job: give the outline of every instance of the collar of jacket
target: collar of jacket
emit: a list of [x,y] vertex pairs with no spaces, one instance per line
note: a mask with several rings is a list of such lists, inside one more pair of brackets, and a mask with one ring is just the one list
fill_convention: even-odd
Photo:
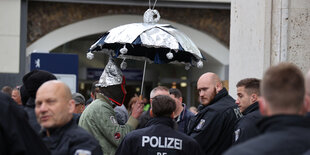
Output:
[[258,102],[254,102],[253,104],[246,108],[242,114],[244,115],[248,115],[247,114],[252,112],[258,110],[259,108]]
[[219,100],[224,97],[228,95],[228,93],[225,87],[217,93],[212,101],[207,105],[206,106],[201,104],[198,108],[198,111],[200,111],[206,107],[211,105]]
[[186,105],[183,103],[182,102],[183,109],[177,118],[173,119],[177,122],[179,122],[184,119],[185,112],[186,108]]
[[149,126],[158,124],[162,124],[168,126],[172,128],[174,128],[174,122],[172,118],[168,117],[155,117],[151,119],[147,122],[146,126]]
[[[52,140],[56,140],[61,138],[64,132],[65,131],[73,125],[74,125],[75,122],[74,122],[72,118],[68,123],[61,127],[48,129],[50,135],[49,136]],[[40,131],[40,135],[43,137],[48,137],[47,133],[47,129],[44,129],[44,128]]]
[[310,128],[310,119],[309,121],[306,117],[299,115],[273,115],[275,116],[266,117],[259,121],[257,125],[260,131],[263,132],[269,132],[282,130],[287,127],[301,127]]
[[96,98],[102,100],[106,103],[108,103],[108,105],[109,105],[113,108],[117,106],[112,102],[112,101],[108,99],[109,98],[104,95],[100,93],[97,93],[96,97],[98,97]]

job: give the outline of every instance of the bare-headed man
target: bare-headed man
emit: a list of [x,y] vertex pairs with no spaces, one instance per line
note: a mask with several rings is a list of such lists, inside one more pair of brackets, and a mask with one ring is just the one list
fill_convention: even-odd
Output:
[[236,146],[228,150],[225,154],[229,155],[242,154],[251,155],[274,154],[289,155],[302,154],[310,148],[310,124],[304,116],[305,112],[304,99],[305,90],[304,83],[304,78],[302,73],[295,65],[288,63],[283,63],[269,68],[264,75],[261,85],[261,98],[259,101],[259,108],[262,115],[267,116],[259,122],[258,127],[262,134]]
[[258,99],[260,95],[260,80],[255,78],[247,78],[242,80],[241,80],[237,83],[236,88],[237,86],[237,98],[236,103],[239,107],[240,111],[243,115],[243,117],[239,119],[236,125],[235,126],[235,132],[234,140],[233,138],[234,143],[239,143],[247,140],[258,135],[259,133],[257,126],[256,128],[256,124],[260,119],[261,121],[262,116],[259,111]]
[[77,126],[77,125],[73,120],[73,114],[75,107],[75,103],[72,98],[70,90],[67,85],[60,81],[53,80],[43,83],[39,88],[36,94],[35,105],[35,111],[37,120],[43,129],[41,133],[43,140],[50,150],[53,155],[66,154],[81,154],[92,155],[90,154],[103,155],[102,151],[98,141],[83,129]]
[[194,114],[187,109],[185,104],[181,101],[183,101],[182,94],[180,90],[175,88],[171,88],[169,89],[170,97],[175,100],[176,104],[176,110],[174,112],[174,119],[178,125],[178,131],[185,133],[186,133],[188,123],[190,119],[190,118],[194,116]]
[[234,130],[234,126],[237,120],[241,115],[236,104],[234,99],[229,95],[227,91],[222,85],[220,78],[214,73],[209,72],[202,75],[199,79],[197,83],[197,89],[199,93],[199,99],[201,104],[198,109],[198,113],[190,120],[188,127],[187,133],[197,141],[201,146],[205,154],[221,154],[232,145],[232,139]]

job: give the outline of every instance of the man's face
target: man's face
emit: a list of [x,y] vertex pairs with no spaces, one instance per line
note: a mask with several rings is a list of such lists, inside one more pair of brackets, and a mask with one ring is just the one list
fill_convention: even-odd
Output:
[[182,103],[181,98],[178,98],[174,96],[176,95],[170,94],[170,96],[173,100],[174,99],[175,102],[177,107],[182,106]]
[[249,94],[245,91],[245,87],[243,86],[239,87],[237,89],[237,99],[235,103],[237,104],[239,108],[241,113],[245,111],[244,110],[252,104],[250,97],[250,95],[247,95]]
[[36,98],[36,104],[35,111],[37,119],[37,120],[41,126],[47,129],[62,126],[68,122],[68,120],[72,115],[73,109],[71,113],[69,102],[74,102],[73,100],[67,99],[69,98],[64,95],[64,90],[59,88],[57,85],[49,85],[44,87],[40,87],[37,93]]
[[203,78],[204,79],[199,79],[197,83],[197,88],[199,95],[199,100],[201,104],[206,105],[210,104],[210,103],[214,98],[217,93],[215,85],[216,84],[209,79]]
[[11,98],[12,96],[12,98],[16,103],[21,104],[21,99],[20,92],[17,90],[13,90],[12,93]]
[[83,104],[75,104],[75,108],[74,113],[80,114],[84,111],[85,107]]

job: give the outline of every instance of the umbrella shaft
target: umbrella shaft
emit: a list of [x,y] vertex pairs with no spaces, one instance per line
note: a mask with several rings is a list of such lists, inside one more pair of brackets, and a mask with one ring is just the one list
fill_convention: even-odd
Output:
[[145,75],[146,69],[146,61],[145,59],[144,65],[143,74],[141,87],[140,96],[142,96],[144,84]]

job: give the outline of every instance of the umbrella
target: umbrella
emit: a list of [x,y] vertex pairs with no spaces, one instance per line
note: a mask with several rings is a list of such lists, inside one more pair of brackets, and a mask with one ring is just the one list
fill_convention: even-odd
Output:
[[185,68],[188,69],[192,66],[200,68],[204,65],[201,61],[205,59],[197,47],[189,37],[169,24],[156,24],[160,18],[158,11],[153,9],[148,9],[144,14],[144,23],[135,23],[123,25],[112,29],[104,34],[101,38],[92,45],[88,51],[87,58],[91,59],[94,57],[93,53],[96,52],[109,54],[116,58],[120,58],[124,60],[121,64],[121,68],[125,69],[127,65],[125,61],[127,59],[141,60],[145,62],[142,81],[141,91],[142,93],[146,66],[146,62],[158,64],[171,63],[178,63],[185,64]]

